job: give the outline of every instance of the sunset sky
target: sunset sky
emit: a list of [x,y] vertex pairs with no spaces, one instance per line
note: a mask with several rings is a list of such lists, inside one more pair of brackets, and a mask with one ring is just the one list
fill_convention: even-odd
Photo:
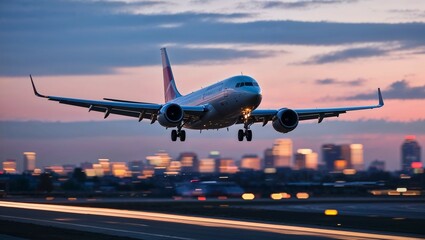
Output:
[[[166,1],[98,1],[16,0],[0,2],[0,160],[20,159],[23,151],[37,151],[40,166],[58,163],[77,163],[107,157],[114,161],[127,161],[142,159],[160,149],[165,149],[175,156],[182,151],[194,151],[204,158],[209,150],[220,150],[223,155],[238,158],[244,153],[259,154],[277,138],[292,138],[296,148],[312,148],[317,152],[325,142],[365,144],[365,160],[367,164],[375,159],[386,160],[389,170],[399,169],[400,154],[399,149],[405,135],[415,134],[421,146],[425,149],[425,4],[423,0],[314,0],[292,1],[214,1],[210,0]],[[236,137],[237,125],[229,130],[207,132],[189,131],[186,143],[172,143],[168,131],[159,126],[123,117],[111,116],[105,121],[101,113],[89,113],[84,109],[61,105],[38,98],[33,95],[28,75],[32,74],[40,92],[46,95],[93,99],[113,98],[163,103],[162,69],[159,48],[166,46],[180,93],[187,93],[234,75],[244,74],[254,77],[262,87],[263,99],[260,108],[311,108],[377,104],[377,87],[381,88],[386,104],[384,108],[345,114],[338,119],[325,120],[320,126],[315,122],[301,123],[295,131],[285,135],[275,132],[271,126],[254,128],[253,143],[238,143]]]

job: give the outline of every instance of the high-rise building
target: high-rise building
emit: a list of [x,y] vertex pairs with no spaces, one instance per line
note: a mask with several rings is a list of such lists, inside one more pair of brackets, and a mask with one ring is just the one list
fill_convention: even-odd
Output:
[[179,157],[177,159],[181,164],[181,172],[184,173],[188,173],[199,172],[199,161],[196,153],[192,152],[183,152],[185,153],[181,153]]
[[361,171],[365,170],[364,163],[363,145],[361,144],[350,144],[350,166],[351,168],[356,170],[357,171]]
[[292,163],[293,147],[292,140],[290,139],[276,139],[272,148],[272,152],[274,160],[274,167],[278,168],[283,167],[291,167]]
[[340,152],[340,148],[336,145],[334,144],[323,144],[321,150],[322,148],[322,160],[325,164],[327,170],[329,171],[333,171],[334,169],[335,161],[339,159],[341,154]]
[[235,163],[234,159],[228,158],[223,158],[219,159],[219,173],[229,174],[233,174],[237,172],[239,170]]
[[182,165],[180,161],[174,160],[172,161],[171,161],[169,166],[167,168],[165,173],[164,171],[164,174],[169,175],[178,175],[181,171]]
[[136,161],[133,161],[129,162],[128,167],[130,172],[133,177],[137,177],[143,174],[144,165],[143,161],[139,160]]
[[[328,171],[348,169],[354,169],[360,171],[364,170],[364,163],[363,144],[344,144],[340,145],[330,144],[323,144],[322,147],[322,159],[325,164]],[[338,163],[335,162],[338,161]]]
[[2,167],[4,172],[12,174],[16,174],[17,172],[17,165],[16,160],[8,159],[10,160],[7,160],[2,163]]
[[168,167],[171,161],[171,158],[167,152],[161,150],[154,155],[152,156],[147,156],[146,158],[149,164],[150,165],[155,167],[156,168],[164,168]]
[[272,148],[268,148],[266,149],[265,149],[264,153],[264,157],[263,161],[264,165],[263,168],[274,168],[274,161],[273,152]]
[[244,155],[241,160],[241,164],[240,165],[241,169],[247,169],[254,170],[256,171],[261,170],[261,159],[256,155]]
[[205,159],[201,159],[200,161],[199,168],[199,172],[202,173],[214,173],[216,170],[216,159],[211,158],[207,158]]
[[220,172],[220,163],[221,155],[219,151],[211,151],[209,154],[208,158],[214,159],[215,163],[215,171],[213,172],[218,173]]
[[406,136],[404,141],[401,147],[401,165],[402,171],[411,171],[412,169],[412,165],[417,165],[414,163],[421,163],[421,148],[419,144],[416,140],[416,136]]
[[314,152],[310,149],[298,149],[296,154],[295,155],[294,169],[296,170],[307,169],[312,169],[317,170],[318,166],[318,154]]
[[23,155],[24,155],[23,162],[23,170],[24,172],[28,171],[33,172],[36,167],[36,153],[34,152],[24,152]]

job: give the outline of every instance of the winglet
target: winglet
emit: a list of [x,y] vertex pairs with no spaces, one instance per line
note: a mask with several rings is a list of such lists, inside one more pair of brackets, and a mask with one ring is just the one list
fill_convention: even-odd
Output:
[[31,75],[30,76],[30,77],[32,85],[34,92],[35,95],[39,97],[48,98],[47,96],[40,94],[38,92],[36,88]]
[[377,106],[381,107],[385,105],[384,104],[383,98],[379,87],[378,89],[378,90],[379,105]]

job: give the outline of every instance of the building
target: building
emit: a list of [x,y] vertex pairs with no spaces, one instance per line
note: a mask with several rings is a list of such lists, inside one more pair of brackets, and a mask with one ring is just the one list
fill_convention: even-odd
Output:
[[264,163],[263,167],[264,169],[269,168],[274,168],[274,161],[273,152],[272,148],[266,148],[264,152],[263,163]]
[[216,169],[216,159],[211,158],[207,158],[205,159],[201,159],[200,161],[199,168],[199,172],[202,173],[214,173]]
[[16,174],[17,172],[17,165],[16,160],[9,159],[9,160],[4,161],[2,164],[3,171],[6,173],[12,174]]
[[327,171],[332,171],[334,170],[335,162],[336,160],[340,159],[341,154],[340,147],[334,144],[325,144],[321,146],[322,156],[322,162],[326,163],[325,164],[325,167]]
[[111,175],[112,170],[111,167],[110,160],[105,158],[101,158],[103,159],[98,159],[99,164],[102,166],[104,176],[105,175]]
[[350,166],[351,168],[356,170],[357,171],[361,171],[365,170],[364,162],[363,145],[361,144],[350,144]]
[[289,169],[292,165],[293,148],[293,144],[291,139],[276,139],[272,148],[272,151],[274,163],[274,167],[277,168],[288,167]]
[[317,170],[318,168],[318,154],[314,152],[310,149],[298,149],[296,155],[295,153],[294,169],[297,170],[306,169],[310,169]]
[[23,161],[23,172],[28,172],[26,171],[33,172],[36,167],[36,153],[34,152],[24,152],[23,155],[24,156]]
[[144,162],[140,160],[136,161],[133,161],[129,162],[128,166],[129,170],[130,171],[132,176],[135,177],[141,176],[143,174],[144,166]]
[[363,144],[344,144],[340,145],[330,144],[323,144],[322,147],[322,159],[325,164],[328,171],[333,171],[335,170],[340,171],[344,169],[354,169],[357,171],[364,171],[364,161]]
[[112,172],[112,174],[113,176],[122,178],[125,177],[130,177],[132,172],[128,171],[127,163],[123,162],[111,162]]
[[412,165],[422,165],[421,162],[421,148],[418,142],[416,141],[416,137],[411,135],[412,136],[406,136],[404,141],[401,147],[401,167],[402,171],[409,172],[413,169]]
[[381,161],[376,159],[377,160],[372,161],[369,166],[369,171],[385,171],[385,161]]
[[154,156],[147,156],[146,158],[149,165],[154,167],[157,169],[161,168],[164,169],[168,167],[169,166],[172,159],[167,152],[166,152],[162,150],[153,155]]
[[183,152],[185,153],[181,153],[177,159],[181,164],[181,172],[184,173],[190,173],[199,172],[199,161],[196,153],[192,152]]
[[237,172],[239,170],[235,163],[234,159],[228,158],[222,158],[218,160],[219,164],[219,173],[222,174],[233,174]]
[[261,159],[256,155],[244,155],[241,160],[240,168],[243,169],[255,170],[256,171],[261,170]]

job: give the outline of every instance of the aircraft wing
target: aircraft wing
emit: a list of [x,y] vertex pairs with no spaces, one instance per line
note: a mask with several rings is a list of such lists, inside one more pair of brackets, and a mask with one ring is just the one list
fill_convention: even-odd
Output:
[[[378,87],[378,101],[379,101],[377,105],[361,106],[347,107],[325,108],[303,109],[293,109],[298,115],[300,121],[307,120],[317,119],[320,124],[324,118],[335,117],[339,117],[340,114],[343,114],[349,111],[363,110],[368,109],[379,108],[385,105],[384,103],[380,89]],[[279,110],[265,110],[259,109],[251,112],[250,116],[250,120],[252,123],[261,122],[263,123],[263,126],[275,116]],[[243,123],[240,119],[237,123]]]
[[[107,118],[110,114],[114,114],[138,118],[140,122],[143,119],[150,119],[152,124],[155,122],[158,114],[163,105],[161,104],[148,103],[127,101],[123,100],[108,99],[109,101],[88,100],[84,99],[69,98],[53,96],[48,96],[38,93],[33,81],[32,76],[30,76],[33,89],[35,95],[39,97],[46,98],[52,101],[56,101],[62,104],[88,108],[89,112],[92,111],[101,112],[105,113],[104,118]],[[181,106],[185,114],[184,118],[188,118],[199,117],[208,110],[204,106]]]

